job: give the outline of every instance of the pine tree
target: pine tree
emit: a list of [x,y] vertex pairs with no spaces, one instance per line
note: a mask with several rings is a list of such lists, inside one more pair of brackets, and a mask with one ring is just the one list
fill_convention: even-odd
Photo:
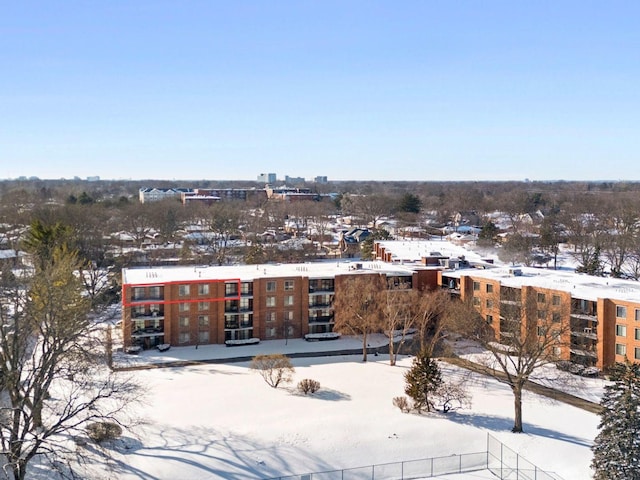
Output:
[[429,412],[435,408],[434,403],[434,396],[440,387],[443,381],[439,367],[436,361],[431,358],[426,352],[422,352],[414,358],[412,367],[409,371],[405,373],[405,393],[413,400],[414,408],[419,411],[425,409]]
[[594,455],[591,465],[595,472],[594,480],[640,480],[640,365],[628,362],[624,364],[617,364],[612,375],[615,383],[606,387],[601,403],[602,409],[600,416],[599,432],[592,448]]

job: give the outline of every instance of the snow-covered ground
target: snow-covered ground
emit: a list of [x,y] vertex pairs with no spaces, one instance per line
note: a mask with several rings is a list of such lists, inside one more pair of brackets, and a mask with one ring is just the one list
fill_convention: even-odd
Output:
[[[282,388],[272,389],[243,362],[142,370],[134,373],[148,388],[147,401],[136,409],[147,425],[125,434],[126,448],[120,450],[110,478],[129,479],[253,479],[314,472],[425,458],[486,451],[489,433],[543,470],[555,472],[565,480],[590,478],[591,443],[597,432],[598,416],[525,391],[523,410],[525,434],[513,434],[513,398],[509,388],[492,380],[442,363],[443,375],[450,377],[468,376],[473,408],[448,414],[415,415],[402,413],[392,405],[393,397],[404,395],[404,374],[411,365],[411,358],[404,356],[396,367],[389,366],[387,355],[371,356],[365,364],[359,355],[337,356],[293,359],[296,370],[293,383]],[[255,355],[254,348],[263,353],[276,351],[291,353],[297,350],[337,347],[352,341],[358,348],[357,338],[325,342],[306,342],[299,340],[264,342],[258,346],[228,347],[173,348],[165,353],[147,353],[133,358],[137,362],[158,361],[162,355],[173,359],[192,360],[209,356]],[[295,390],[295,384],[306,377],[321,382],[321,391],[305,397]],[[464,475],[457,478],[491,478],[478,473]]]

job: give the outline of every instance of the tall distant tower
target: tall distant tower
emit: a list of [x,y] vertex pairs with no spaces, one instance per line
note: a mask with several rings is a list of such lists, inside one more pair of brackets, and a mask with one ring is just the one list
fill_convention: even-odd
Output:
[[262,173],[258,175],[257,180],[258,182],[268,184],[274,184],[276,181],[276,173]]

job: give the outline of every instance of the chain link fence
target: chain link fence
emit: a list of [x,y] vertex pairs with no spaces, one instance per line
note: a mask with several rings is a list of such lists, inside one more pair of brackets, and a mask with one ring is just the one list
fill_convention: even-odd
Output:
[[265,480],[414,480],[431,478],[443,475],[488,470],[500,480],[564,480],[558,476],[540,469],[488,434],[487,439],[487,450],[483,452],[437,457],[408,461],[371,465],[367,466],[310,473],[275,477]]

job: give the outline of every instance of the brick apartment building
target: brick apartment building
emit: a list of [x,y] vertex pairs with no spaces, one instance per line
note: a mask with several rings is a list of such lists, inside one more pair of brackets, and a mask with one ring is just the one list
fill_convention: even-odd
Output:
[[410,268],[378,262],[332,262],[308,264],[182,267],[132,268],[123,270],[123,337],[125,346],[136,345],[148,348],[167,343],[173,345],[223,344],[262,339],[302,338],[307,334],[332,333],[335,317],[341,315],[333,307],[334,296],[340,294],[341,279],[355,275],[367,275],[384,279],[389,288],[399,285],[416,289],[435,288],[437,283],[437,270],[430,268]]
[[163,342],[175,345],[222,344],[231,340],[301,338],[308,334],[332,332],[336,316],[341,315],[333,307],[334,296],[340,294],[341,280],[351,275],[368,275],[385,277],[389,289],[398,284],[410,285],[411,289],[445,288],[455,297],[471,302],[479,313],[492,325],[499,340],[506,311],[516,305],[532,305],[532,309],[523,309],[522,318],[537,315],[562,324],[568,338],[562,339],[558,358],[601,369],[626,359],[640,363],[640,283],[626,280],[596,277],[568,272],[520,267],[495,267],[492,262],[460,247],[446,242],[421,241],[375,243],[376,262],[337,262],[306,264],[215,267],[176,267],[123,269],[123,332],[125,346],[138,344],[148,349]]

